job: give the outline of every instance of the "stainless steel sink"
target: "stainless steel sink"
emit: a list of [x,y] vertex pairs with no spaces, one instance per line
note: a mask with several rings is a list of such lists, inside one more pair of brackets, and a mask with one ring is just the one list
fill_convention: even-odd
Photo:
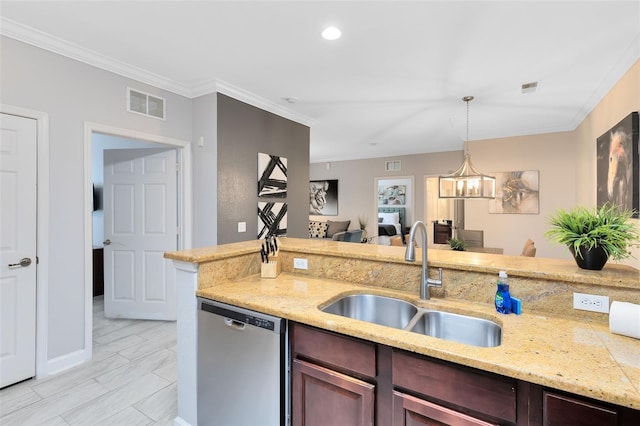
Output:
[[446,340],[482,347],[494,347],[501,345],[501,327],[497,324],[491,321],[485,319],[439,311],[424,311],[410,330],[410,331]]
[[322,309],[323,312],[386,326],[402,329],[406,327],[411,319],[417,314],[418,308],[409,302],[389,297],[367,294],[358,294],[343,297],[334,302]]
[[323,312],[422,334],[442,339],[480,347],[494,347],[501,345],[502,330],[500,325],[488,320],[477,317],[419,308],[412,304],[403,300],[383,296],[368,294],[358,294],[345,296],[320,309]]

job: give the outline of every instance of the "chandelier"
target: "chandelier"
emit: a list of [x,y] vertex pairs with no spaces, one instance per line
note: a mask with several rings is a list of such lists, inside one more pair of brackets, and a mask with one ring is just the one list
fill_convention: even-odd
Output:
[[472,96],[466,96],[462,99],[466,104],[467,116],[466,139],[464,145],[464,161],[456,171],[451,174],[439,177],[439,198],[468,199],[490,199],[495,198],[495,177],[483,174],[475,169],[472,164],[470,155],[468,151],[469,127],[469,102],[475,98]]

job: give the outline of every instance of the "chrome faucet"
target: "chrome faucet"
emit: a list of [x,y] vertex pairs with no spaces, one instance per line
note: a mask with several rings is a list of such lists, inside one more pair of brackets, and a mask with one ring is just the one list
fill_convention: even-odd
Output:
[[415,262],[415,236],[417,227],[421,230],[422,241],[423,246],[422,251],[422,269],[420,289],[420,296],[422,300],[430,300],[429,289],[430,286],[437,287],[442,287],[442,268],[438,268],[439,272],[439,276],[438,279],[432,279],[428,278],[427,253],[427,229],[425,224],[421,221],[417,221],[412,225],[407,245],[405,255],[405,261],[411,262]]

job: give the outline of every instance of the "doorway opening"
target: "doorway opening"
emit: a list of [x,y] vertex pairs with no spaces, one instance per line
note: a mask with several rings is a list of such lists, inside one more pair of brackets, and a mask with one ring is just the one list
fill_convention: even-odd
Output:
[[464,229],[464,200],[444,199],[439,199],[439,177],[425,176],[425,206],[424,208],[426,220],[425,224],[429,227],[430,235],[428,245],[441,244],[448,244],[449,239],[457,237],[457,230]]
[[[93,266],[94,247],[102,242],[99,230],[94,230],[94,183],[98,174],[102,174],[102,170],[95,166],[96,157],[101,158],[97,151],[114,148],[147,148],[156,147],[176,149],[179,166],[177,176],[177,211],[179,234],[177,241],[177,249],[189,249],[192,243],[191,218],[191,146],[190,142],[94,123],[85,122],[84,155],[85,219],[85,274],[85,362],[92,358],[93,324],[93,279],[94,275]],[[96,219],[95,224],[97,228],[101,228],[101,221]]]

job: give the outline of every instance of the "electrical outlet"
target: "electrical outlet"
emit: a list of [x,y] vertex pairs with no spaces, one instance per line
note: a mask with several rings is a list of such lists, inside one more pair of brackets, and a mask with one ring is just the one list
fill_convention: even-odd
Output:
[[573,308],[576,309],[589,311],[603,313],[609,313],[609,296],[602,296],[578,293],[573,293]]
[[293,261],[293,265],[294,269],[308,269],[308,261],[307,259],[299,258],[294,258]]

